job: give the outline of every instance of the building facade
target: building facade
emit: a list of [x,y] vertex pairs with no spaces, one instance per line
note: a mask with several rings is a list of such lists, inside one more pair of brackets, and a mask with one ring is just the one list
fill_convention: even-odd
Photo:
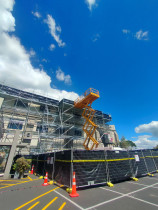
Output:
[[[0,85],[0,141],[5,143],[6,142],[12,142],[14,135],[16,129],[20,130],[19,143],[18,141],[17,153],[27,154],[30,153],[36,153],[51,152],[55,150],[75,148],[84,149],[83,144],[84,139],[85,135],[82,129],[85,121],[82,115],[83,110],[74,107],[74,101],[63,99],[60,101],[54,99],[31,93],[27,92],[3,85]],[[100,143],[98,148],[103,148],[109,146],[118,146],[119,140],[114,125],[107,125],[112,120],[111,115],[103,113],[102,111],[96,110],[94,118],[94,122],[98,126],[96,131],[94,135],[96,140]]]

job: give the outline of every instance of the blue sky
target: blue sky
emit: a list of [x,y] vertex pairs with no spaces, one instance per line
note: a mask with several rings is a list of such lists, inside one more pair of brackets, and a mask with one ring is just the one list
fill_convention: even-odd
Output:
[[157,107],[158,101],[157,93],[158,61],[158,35],[158,2],[154,0],[127,1],[123,0],[119,1],[97,0],[71,0],[67,1],[63,0],[49,0],[45,1],[39,0],[34,1],[28,0],[12,1],[14,0],[2,0],[0,4],[0,9],[1,13],[0,18],[1,22],[0,31],[1,35],[0,60],[0,82],[6,83],[29,91],[37,91],[42,94],[47,94],[54,98],[65,97],[70,99],[74,99],[90,87],[97,89],[100,93],[100,98],[94,103],[93,107],[106,113],[111,113],[113,121],[110,123],[115,125],[120,138],[124,135],[128,139],[134,140],[141,147],[152,147],[158,143],[158,111]]

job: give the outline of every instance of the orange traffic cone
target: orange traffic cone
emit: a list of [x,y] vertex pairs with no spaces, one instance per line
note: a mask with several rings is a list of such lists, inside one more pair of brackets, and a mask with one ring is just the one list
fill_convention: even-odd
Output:
[[72,187],[72,191],[70,195],[72,197],[78,197],[79,195],[76,191],[76,185],[75,172],[73,172],[73,180]]
[[32,165],[31,174],[33,174],[34,170],[34,165]]
[[49,185],[48,182],[48,172],[46,172],[46,177],[45,175],[44,184],[43,182],[42,186],[48,186]]

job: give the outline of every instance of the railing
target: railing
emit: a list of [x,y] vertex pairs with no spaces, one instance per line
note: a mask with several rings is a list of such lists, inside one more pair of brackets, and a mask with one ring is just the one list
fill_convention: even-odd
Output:
[[99,95],[99,91],[93,88],[89,88],[86,92],[85,90],[84,96],[86,96],[90,94],[91,93],[93,93]]
[[99,91],[93,88],[88,88],[90,89],[86,90],[84,94],[79,97],[75,100],[75,104],[76,104],[80,101],[85,97],[89,95],[91,93],[95,93],[93,94],[99,95]]

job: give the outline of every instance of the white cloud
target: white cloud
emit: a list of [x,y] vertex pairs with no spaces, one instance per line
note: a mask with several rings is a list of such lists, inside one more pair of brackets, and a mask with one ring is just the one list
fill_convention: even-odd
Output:
[[31,47],[31,49],[29,53],[31,57],[35,56],[36,53],[35,52]]
[[89,10],[92,10],[93,6],[97,5],[96,4],[96,0],[85,0],[88,6]]
[[131,33],[131,31],[127,29],[123,29],[122,32],[123,34],[132,36],[133,37],[137,39],[138,40],[143,40],[147,41],[149,39],[148,35],[148,31],[144,31],[144,32],[141,30],[137,31],[139,32]]
[[64,81],[66,85],[67,84],[71,84],[71,76],[69,75],[65,75],[65,74],[59,67],[57,71],[56,69],[56,78],[60,81]]
[[149,39],[148,36],[148,31],[144,31],[144,32],[141,30],[139,30],[139,31],[134,34],[136,35],[134,35],[137,40],[148,40]]
[[138,133],[151,133],[152,135],[153,136],[158,137],[158,121],[153,121],[148,124],[144,124],[140,125],[139,126],[135,128],[135,132]]
[[44,58],[43,60],[42,58],[42,62],[48,63],[46,62],[48,61]]
[[49,48],[51,52],[52,51],[55,49],[55,45],[53,44],[51,44]]
[[100,38],[100,34],[98,33],[94,35],[92,39],[93,42],[99,41],[97,40]]
[[48,26],[50,30],[50,33],[54,39],[58,44],[59,47],[64,47],[65,45],[65,43],[60,39],[61,27],[56,25],[55,19],[50,15],[47,15],[47,19],[44,21]]
[[131,33],[130,32],[130,30],[126,29],[124,29],[121,31],[125,34]]
[[14,2],[15,4],[14,0],[1,0],[0,3],[0,33],[7,31],[11,31],[10,32],[15,30],[15,20],[11,13],[12,9],[13,11]]
[[35,17],[40,18],[41,18],[41,14],[38,12],[37,11],[35,12],[32,11],[32,13]]
[[47,92],[51,97],[60,98],[66,98],[74,100],[79,96],[76,93],[72,92],[63,91],[51,88],[51,78],[43,69],[35,68],[33,67],[30,61],[30,55],[21,44],[19,39],[13,35],[9,35],[8,31],[10,32],[15,30],[15,20],[11,13],[13,9],[14,4],[14,0],[1,0],[0,3],[0,83],[7,81],[7,85],[13,86],[21,89],[26,90],[32,91],[36,90],[40,91],[43,95]]
[[152,140],[148,139],[152,136],[146,135],[142,135],[144,136],[138,136],[138,139],[135,141],[134,142],[136,145],[138,149],[151,149],[157,145],[158,145],[158,140]]

